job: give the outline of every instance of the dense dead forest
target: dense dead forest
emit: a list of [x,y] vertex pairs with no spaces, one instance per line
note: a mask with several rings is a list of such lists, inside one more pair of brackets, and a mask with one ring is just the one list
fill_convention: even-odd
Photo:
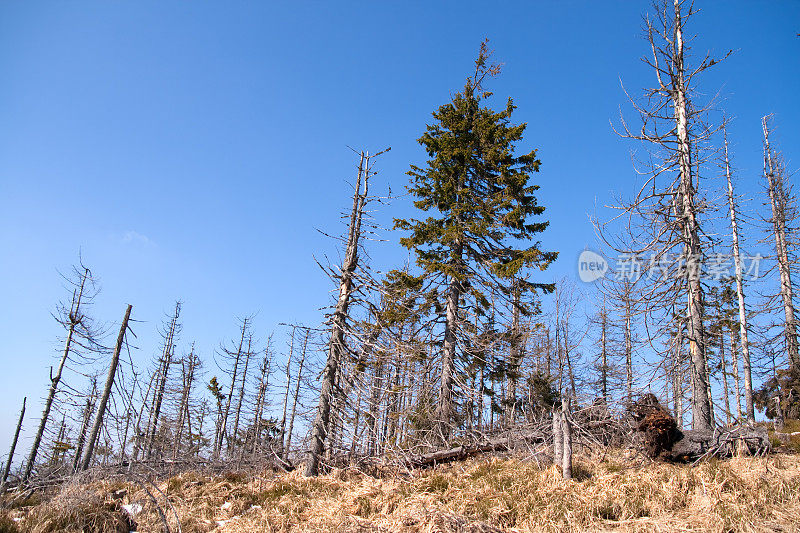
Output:
[[[53,314],[65,333],[53,367],[43,370],[41,396],[24,398],[1,480],[5,506],[20,506],[76,479],[114,479],[136,484],[159,507],[159,527],[175,528],[170,505],[153,481],[175,475],[272,471],[310,478],[344,468],[385,477],[487,456],[515,456],[528,468],[555,465],[564,479],[587,479],[586,468],[574,457],[599,450],[627,450],[625,468],[657,461],[697,464],[712,457],[763,456],[775,448],[791,449],[800,439],[800,351],[794,305],[797,282],[798,209],[791,171],[775,135],[781,117],[764,108],[763,123],[746,125],[762,132],[763,169],[759,176],[740,176],[723,102],[706,97],[718,88],[704,86],[705,71],[724,68],[730,52],[712,56],[689,47],[694,6],[687,0],[663,0],[645,16],[642,66],[652,75],[649,89],[621,91],[622,114],[612,122],[622,151],[636,147],[637,188],[604,200],[608,207],[593,215],[598,246],[581,254],[577,268],[580,280],[552,278],[547,266],[571,249],[546,250],[539,241],[548,228],[547,211],[537,200],[539,165],[534,132],[514,120],[515,105],[488,92],[501,69],[484,41],[464,85],[438,110],[418,141],[430,158],[410,165],[406,194],[393,198],[379,169],[391,149],[355,152],[349,191],[342,190],[343,232],[329,232],[333,260],[318,260],[333,293],[321,324],[278,323],[272,332],[255,329],[253,316],[231,317],[218,347],[201,347],[182,335],[182,302],[165,302],[158,347],[137,344],[137,301],[119,302],[119,317],[94,317],[92,303],[100,290],[91,266],[80,263],[66,276],[71,288]],[[411,262],[380,271],[370,260],[372,246],[403,246]],[[394,220],[394,228],[379,228],[374,213],[392,202],[414,202],[416,218]],[[759,179],[762,197],[748,200],[737,193],[737,181]],[[149,366],[138,365],[132,353],[151,353]],[[23,425],[33,433],[30,444],[18,438]]]

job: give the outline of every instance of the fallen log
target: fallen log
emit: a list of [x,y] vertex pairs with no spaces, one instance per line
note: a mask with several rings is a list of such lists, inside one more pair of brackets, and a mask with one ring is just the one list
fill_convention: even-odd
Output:
[[719,428],[711,432],[690,430],[682,431],[679,439],[666,451],[661,454],[665,460],[679,462],[695,461],[712,456],[719,457],[731,457],[739,453],[754,455],[762,454],[768,452],[771,448],[766,428],[745,424],[727,428]]
[[413,467],[429,467],[458,460],[462,460],[483,453],[509,451],[519,444],[545,442],[545,435],[539,431],[534,433],[520,434],[488,439],[471,444],[467,444],[412,457],[407,460],[408,464]]

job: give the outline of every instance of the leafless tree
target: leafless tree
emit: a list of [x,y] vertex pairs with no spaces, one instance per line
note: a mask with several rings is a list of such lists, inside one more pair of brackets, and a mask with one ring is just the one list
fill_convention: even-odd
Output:
[[704,291],[701,275],[702,259],[709,245],[701,228],[701,215],[705,206],[699,191],[701,181],[699,171],[706,158],[704,149],[716,130],[707,124],[708,106],[698,106],[695,97],[696,77],[718,62],[708,55],[694,68],[687,64],[687,43],[684,35],[686,24],[695,13],[690,0],[660,0],[655,3],[656,15],[654,19],[646,18],[646,32],[651,54],[642,60],[654,71],[657,84],[647,91],[643,103],[630,99],[641,119],[641,128],[632,129],[626,120],[622,120],[622,136],[645,143],[653,149],[646,173],[647,177],[631,201],[622,202],[618,208],[621,214],[615,221],[628,219],[628,227],[637,226],[637,241],[625,247],[615,245],[600,228],[605,242],[618,252],[630,254],[634,259],[650,252],[650,265],[668,264],[644,296],[650,303],[649,315],[655,315],[653,323],[668,323],[662,314],[669,313],[683,301],[686,306],[686,335],[691,363],[693,428],[700,430],[711,430],[712,414],[706,360],[706,330],[703,305]]
[[3,471],[3,475],[0,481],[0,494],[3,494],[13,461],[14,454],[21,430],[26,408],[27,397],[23,398],[23,402],[15,432]]
[[[74,280],[68,280],[74,287],[71,301],[68,307],[63,305],[59,306],[57,319],[65,328],[67,333],[63,351],[55,375],[50,368],[50,386],[37,432],[35,436],[23,474],[23,479],[27,480],[34,470],[39,449],[62,378],[65,367],[75,354],[77,348],[95,349],[99,347],[98,340],[99,333],[96,329],[90,317],[85,314],[85,310],[97,294],[96,283],[89,268],[81,265],[74,268]],[[60,437],[59,441],[63,440],[64,423],[59,431]]]
[[372,168],[372,160],[383,152],[372,155],[366,152],[361,152],[353,199],[353,206],[350,213],[344,260],[339,273],[339,291],[337,303],[330,321],[331,335],[328,347],[328,358],[323,371],[319,401],[316,417],[312,427],[311,444],[304,472],[305,476],[317,476],[319,469],[319,463],[330,426],[331,405],[336,395],[335,386],[340,362],[347,351],[345,343],[345,334],[348,327],[348,311],[351,295],[354,289],[353,282],[359,259],[359,247],[362,236],[362,221],[369,196],[369,179],[374,172]]
[[[734,262],[739,324],[739,340],[743,364],[746,414],[748,422],[755,423],[755,417],[751,366],[750,347],[748,336],[748,317],[746,308],[743,281],[742,261],[740,249],[740,240],[738,228],[737,204],[733,185],[731,168],[728,150],[728,141],[726,132],[724,142],[724,162],[727,186],[727,190]],[[734,364],[737,392],[737,402],[740,398],[739,391],[738,364],[734,356]],[[735,357],[735,344],[731,338],[731,346],[732,352]]]

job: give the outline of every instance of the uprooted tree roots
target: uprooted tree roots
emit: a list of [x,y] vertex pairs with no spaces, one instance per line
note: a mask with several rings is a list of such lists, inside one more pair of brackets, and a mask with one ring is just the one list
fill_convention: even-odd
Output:
[[679,429],[676,421],[665,408],[663,408],[653,394],[646,394],[630,406],[629,410],[633,418],[638,422],[637,429],[641,436],[640,447],[647,456],[675,462],[695,461],[708,457],[730,457],[736,454],[763,454],[769,451],[770,444],[766,428],[745,424],[716,429],[711,432],[688,430],[683,431]]

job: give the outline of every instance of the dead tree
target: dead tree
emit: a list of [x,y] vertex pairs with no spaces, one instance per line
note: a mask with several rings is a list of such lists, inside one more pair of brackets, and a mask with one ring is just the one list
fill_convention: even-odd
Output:
[[215,439],[213,451],[213,455],[215,459],[219,459],[221,451],[223,440],[229,439],[227,425],[229,417],[232,400],[237,382],[237,376],[244,346],[244,341],[248,334],[249,322],[249,317],[245,317],[242,321],[238,346],[235,350],[229,350],[223,347],[222,354],[232,360],[231,379],[230,393],[227,396],[225,406],[221,413],[221,418],[218,430]]
[[610,368],[609,359],[608,333],[609,327],[607,309],[606,310],[605,299],[599,314],[600,328],[601,327],[599,345],[600,343],[600,359],[599,363],[600,379],[600,391],[603,402],[606,406],[610,403],[609,388],[609,373]]
[[252,454],[256,453],[261,443],[261,437],[264,412],[268,402],[267,399],[271,361],[271,355],[270,351],[272,342],[272,335],[270,335],[267,341],[267,345],[264,351],[264,357],[259,366],[259,370],[260,376],[254,416],[254,432]]
[[519,368],[521,363],[523,346],[520,325],[521,305],[522,307],[520,282],[515,277],[512,287],[512,320],[509,343],[509,357],[508,384],[506,392],[506,396],[504,413],[506,418],[505,423],[508,428],[512,425],[517,414],[517,384],[519,377]]
[[361,152],[345,248],[345,256],[339,275],[339,284],[338,299],[331,320],[331,336],[328,345],[328,357],[322,376],[320,395],[316,416],[311,431],[311,444],[304,472],[305,477],[316,476],[319,471],[319,464],[323,451],[331,420],[331,408],[336,392],[334,388],[336,382],[340,362],[347,350],[345,343],[345,334],[348,327],[348,311],[351,295],[354,289],[354,277],[359,261],[358,252],[362,235],[362,221],[368,200],[369,180],[371,173],[371,160],[383,152],[370,156],[368,152]]
[[562,463],[561,461],[562,477],[565,479],[572,479],[572,428],[570,418],[570,400],[568,396],[562,397],[561,412],[561,428],[563,432],[562,445]]
[[38,452],[62,376],[66,364],[77,340],[77,337],[81,337],[91,342],[93,334],[90,329],[90,325],[82,307],[94,295],[88,293],[89,289],[94,283],[89,269],[82,265],[79,269],[75,269],[79,278],[74,291],[69,309],[64,308],[64,316],[61,321],[67,330],[67,334],[63,352],[55,376],[50,368],[50,386],[38,429],[34,439],[23,475],[23,480],[28,480],[35,466]]
[[[739,325],[739,336],[743,365],[746,413],[747,419],[750,423],[755,423],[751,362],[748,337],[748,324],[743,283],[742,263],[741,258],[739,236],[737,221],[737,208],[732,181],[731,168],[729,159],[727,135],[725,135],[724,144],[724,160],[727,183],[727,192],[731,229],[738,309]],[[731,338],[731,348],[734,355],[734,363],[737,392],[737,403],[739,400],[738,389],[739,385],[738,372],[738,365],[735,358],[735,346]]]
[[292,406],[283,454],[284,462],[288,459],[289,454],[291,447],[292,436],[295,418],[297,413],[297,408],[300,392],[301,381],[306,357],[310,332],[307,328],[304,332],[303,344],[301,350],[295,389],[293,396]]
[[87,443],[87,447],[81,465],[81,470],[86,470],[91,463],[93,456],[96,443],[103,425],[104,418],[109,398],[110,398],[116,375],[120,355],[124,341],[132,308],[132,305],[128,304],[121,325],[110,364],[104,389],[99,403],[96,417]]
[[91,418],[94,413],[97,393],[97,380],[96,376],[92,376],[91,381],[91,389],[86,399],[86,403],[84,407],[81,426],[76,444],[72,468],[75,473],[80,469],[83,448],[86,442],[86,438],[91,422]]
[[785,344],[791,368],[796,372],[800,372],[800,356],[798,344],[793,295],[793,286],[791,276],[791,263],[789,253],[790,244],[787,227],[789,222],[793,218],[793,201],[784,183],[784,170],[778,154],[770,147],[769,134],[769,115],[762,118],[762,124],[764,139],[764,175],[767,181],[769,198],[772,214],[772,222],[775,241],[777,265],[780,276],[780,293],[782,298],[785,317],[784,328]]
[[249,364],[252,354],[252,335],[249,335],[247,349],[244,353],[245,360],[244,365],[236,410],[234,417],[234,424],[232,434],[232,438],[229,442],[229,454],[238,437],[239,425],[241,410],[246,392],[246,387]]
[[24,397],[22,407],[10,449],[3,472],[2,480],[0,480],[0,496],[4,493],[6,484],[13,461],[15,451],[25,414],[27,397]]
[[155,394],[149,416],[148,429],[145,447],[145,455],[147,459],[151,458],[155,445],[156,436],[161,414],[161,410],[166,390],[169,372],[171,366],[174,361],[175,351],[175,343],[181,327],[179,323],[179,319],[181,308],[181,302],[178,301],[164,333],[164,341],[158,369],[156,376],[156,381]]
[[291,385],[291,366],[293,357],[295,333],[296,328],[293,324],[292,330],[285,374],[286,374],[286,386],[283,401],[282,417],[280,424],[280,434],[281,444],[280,456],[283,457],[286,446],[286,428],[288,412],[288,408]]
[[696,76],[720,61],[706,57],[696,66],[688,66],[685,55],[684,26],[694,12],[688,0],[658,0],[656,20],[646,19],[646,31],[651,53],[642,60],[655,72],[656,85],[645,91],[644,104],[630,99],[641,120],[641,128],[632,128],[622,119],[622,137],[646,143],[653,148],[645,182],[630,202],[621,202],[620,210],[629,228],[636,227],[638,240],[625,248],[603,239],[617,251],[638,257],[647,252],[651,253],[655,265],[668,267],[655,278],[645,298],[649,301],[648,313],[656,324],[668,324],[663,315],[676,305],[686,306],[686,336],[691,364],[693,426],[699,430],[711,430],[712,414],[706,362],[706,348],[707,338],[703,307],[704,293],[700,266],[708,244],[699,221],[705,205],[699,191],[701,181],[698,171],[703,161],[699,147],[707,143],[716,130],[708,126],[706,117],[708,108],[693,101]]
[[182,383],[181,396],[178,407],[178,413],[175,431],[175,439],[173,447],[173,460],[177,459],[181,450],[181,444],[184,434],[184,428],[186,425],[188,432],[188,437],[190,444],[193,436],[192,432],[190,406],[191,397],[194,385],[197,378],[197,372],[201,365],[201,359],[195,354],[194,342],[188,355],[182,359]]
[[562,426],[562,414],[560,409],[554,404],[552,412],[552,430],[554,442],[553,447],[553,463],[556,467],[561,468],[563,462],[564,432]]

